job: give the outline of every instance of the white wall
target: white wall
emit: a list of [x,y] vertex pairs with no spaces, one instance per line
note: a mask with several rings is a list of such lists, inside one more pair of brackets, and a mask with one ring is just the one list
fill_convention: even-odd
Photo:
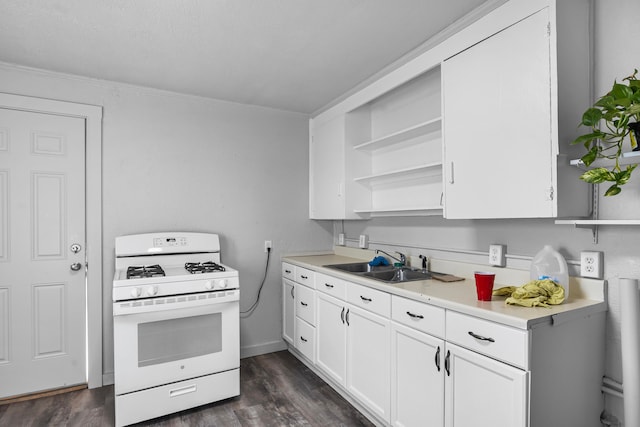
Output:
[[[530,258],[547,243],[555,247],[571,262],[570,267],[574,275],[578,274],[580,250],[596,250],[605,252],[605,276],[609,284],[609,311],[607,317],[606,375],[618,381],[622,380],[620,345],[620,310],[618,284],[618,277],[640,278],[640,252],[637,247],[640,240],[640,226],[600,226],[598,233],[598,244],[594,243],[591,231],[564,225],[555,225],[553,220],[478,220],[474,221],[446,220],[435,218],[380,218],[367,221],[334,222],[334,239],[344,229],[347,235],[349,246],[356,246],[358,234],[369,234],[370,247],[403,251],[413,255],[424,254],[442,258],[462,259],[472,262],[486,262],[489,243],[506,243],[509,265],[515,268],[528,268]],[[614,79],[620,80],[633,72],[634,68],[640,68],[640,45],[634,41],[640,40],[640,2],[636,0],[625,0],[614,2],[595,0],[595,23],[594,92],[597,97],[604,95],[611,87]],[[616,219],[640,219],[640,171],[639,167],[629,184],[624,187],[622,194],[613,198],[599,198],[601,218]],[[622,400],[606,395],[604,408],[623,421]]]
[[309,250],[329,246],[331,241],[331,223],[308,220],[308,116],[300,114],[181,95],[158,91],[0,65],[0,92],[48,98],[103,106],[103,320],[103,371],[108,379],[113,370],[113,356],[111,294],[114,265],[114,238],[118,235],[166,230],[214,232],[221,235],[222,261],[239,270],[241,282],[241,309],[247,309],[254,300],[265,268],[264,240],[273,240],[273,248],[269,270],[259,306],[252,316],[241,319],[241,344],[243,356],[284,348],[281,338],[281,270],[279,260],[282,253]]

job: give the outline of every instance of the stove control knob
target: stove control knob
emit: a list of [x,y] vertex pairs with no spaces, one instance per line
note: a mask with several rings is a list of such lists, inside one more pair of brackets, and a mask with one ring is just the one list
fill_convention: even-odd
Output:
[[208,290],[213,290],[214,288],[214,284],[213,280],[209,280],[205,282],[205,288]]
[[153,296],[157,294],[158,290],[157,286],[151,286],[147,287],[147,291],[146,289],[148,295]]
[[218,282],[219,288],[223,289],[227,287],[227,280],[225,279],[220,279]]
[[131,289],[130,293],[132,297],[136,298],[141,296],[141,292],[140,288],[136,288],[138,287]]

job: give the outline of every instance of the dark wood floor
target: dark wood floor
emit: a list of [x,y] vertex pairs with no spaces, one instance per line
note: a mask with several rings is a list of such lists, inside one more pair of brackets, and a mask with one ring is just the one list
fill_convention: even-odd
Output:
[[[169,427],[190,426],[249,426],[253,427],[274,426],[373,426],[366,418],[304,365],[288,352],[282,351],[241,360],[241,396],[141,423],[135,426],[164,426]],[[0,426],[35,426],[67,426],[98,427],[114,425],[114,401],[113,386],[106,386],[98,389],[76,391],[54,396],[0,406]]]

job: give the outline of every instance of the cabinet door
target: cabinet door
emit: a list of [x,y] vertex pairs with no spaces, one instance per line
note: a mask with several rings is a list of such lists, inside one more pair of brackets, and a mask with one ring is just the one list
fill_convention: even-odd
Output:
[[295,296],[294,292],[295,284],[287,279],[283,279],[283,339],[291,344],[294,344],[295,328]]
[[328,295],[318,292],[316,305],[317,315],[316,333],[317,337],[317,349],[316,362],[317,366],[337,383],[344,387],[346,383],[346,336],[347,332],[346,325],[346,307],[344,302]]
[[444,341],[426,334],[392,322],[391,383],[391,422],[394,427],[405,427],[444,426]]
[[445,358],[445,419],[447,427],[526,427],[528,423],[528,373],[487,357],[448,343]]
[[310,219],[345,219],[345,200],[344,196],[345,188],[345,116],[340,116],[319,125],[311,120],[310,153],[310,175],[309,179],[310,191]]
[[549,23],[548,9],[546,8],[445,61],[442,68],[443,84],[445,211],[445,218],[498,218],[551,217],[555,215],[554,197],[557,139],[553,137],[552,112]]
[[354,306],[348,305],[348,311],[346,317],[347,325],[347,391],[382,419],[389,422],[390,418],[390,320]]

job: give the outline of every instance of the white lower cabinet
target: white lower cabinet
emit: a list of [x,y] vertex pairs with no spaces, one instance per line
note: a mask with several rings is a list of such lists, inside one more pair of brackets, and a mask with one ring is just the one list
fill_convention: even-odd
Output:
[[373,412],[381,418],[388,422],[390,418],[390,321],[386,318],[353,306],[349,306],[347,314],[347,391],[364,404]]
[[427,426],[444,426],[444,354],[445,344],[443,340],[399,324],[394,321],[392,325],[391,380],[391,424],[396,427]]
[[344,387],[346,384],[346,348],[347,332],[345,316],[347,308],[345,302],[322,292],[317,292],[316,309],[317,307],[317,325],[316,329],[317,341],[316,365],[320,369],[334,381],[338,384]]
[[292,281],[283,278],[283,339],[291,344],[294,344],[295,324],[295,285]]
[[286,268],[283,280],[283,336],[295,349],[294,354],[353,402],[363,413],[378,425],[401,427],[526,427],[568,426],[597,427],[602,406],[600,387],[604,366],[605,311],[583,314],[569,311],[537,323],[524,329],[389,293],[320,273],[297,268]]
[[528,372],[513,367],[490,358],[457,346],[447,342],[444,367],[446,376],[445,385],[445,427],[528,427]]

